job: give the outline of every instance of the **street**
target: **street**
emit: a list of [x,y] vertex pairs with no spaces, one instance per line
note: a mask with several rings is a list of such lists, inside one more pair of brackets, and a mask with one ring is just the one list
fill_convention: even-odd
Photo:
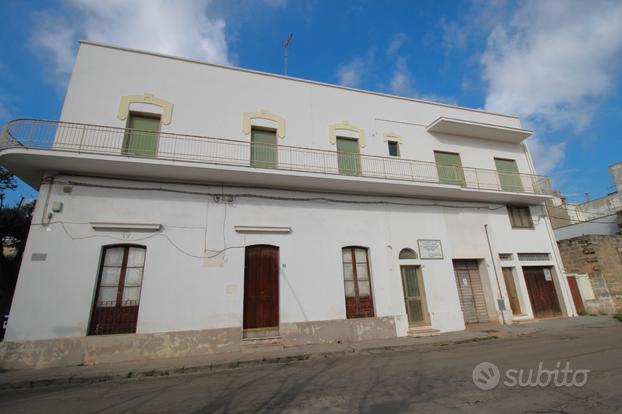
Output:
[[[46,387],[0,392],[0,413],[147,413],[170,412],[181,413],[204,412],[369,412],[373,413],[408,412],[568,412],[613,412],[622,409],[622,324],[596,322],[566,330],[552,330],[516,337],[442,345],[422,346],[420,350],[378,351],[284,364],[268,364],[256,367],[235,369],[209,374],[190,374],[173,377],[147,378],[78,386]],[[545,369],[553,370],[568,363],[571,370],[588,369],[587,382],[584,386],[504,386],[504,372],[509,369],[537,371],[540,361]],[[501,384],[489,391],[477,389],[472,380],[473,367],[482,362],[490,362],[496,365],[501,373]]]

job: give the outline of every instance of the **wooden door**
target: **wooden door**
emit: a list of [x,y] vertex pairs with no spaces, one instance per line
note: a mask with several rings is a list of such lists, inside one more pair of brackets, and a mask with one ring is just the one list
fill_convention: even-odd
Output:
[[451,153],[439,151],[434,151],[435,161],[440,184],[454,184],[465,186],[465,179],[460,157],[459,153]]
[[514,315],[518,315],[522,314],[519,301],[513,273],[513,269],[508,267],[502,268],[505,283],[507,290],[508,295],[511,309]]
[[277,140],[276,131],[253,128],[251,131],[251,166],[262,168],[276,168],[278,163]]
[[410,326],[424,326],[429,324],[429,320],[425,298],[421,270],[419,266],[401,266],[401,272],[405,304]]
[[523,271],[528,292],[533,312],[535,317],[549,317],[561,315],[561,311],[553,280],[547,280],[545,273],[546,271],[550,272],[549,268],[539,267],[523,267]]
[[98,286],[90,324],[89,335],[136,333],[140,296],[141,291],[146,249],[140,246],[118,245],[104,248],[98,280]]
[[495,163],[499,179],[500,186],[503,191],[518,192],[522,192],[523,188],[520,174],[515,160],[495,158]]
[[576,278],[572,276],[568,276],[567,278],[571,293],[576,310],[578,314],[583,315],[585,314],[585,310],[583,304],[581,296],[576,279]]
[[338,166],[339,174],[346,175],[361,175],[361,170],[359,148],[358,140],[338,137],[336,142],[337,148]]
[[245,253],[244,300],[243,325],[244,330],[273,328],[278,330],[279,320],[279,248],[275,246],[264,245],[246,246]]
[[145,115],[130,113],[127,127],[128,129],[124,137],[123,154],[146,157],[156,157],[159,139],[160,125],[160,116]]
[[461,307],[467,324],[487,322],[489,321],[483,289],[481,282],[477,260],[454,260],[453,263]]

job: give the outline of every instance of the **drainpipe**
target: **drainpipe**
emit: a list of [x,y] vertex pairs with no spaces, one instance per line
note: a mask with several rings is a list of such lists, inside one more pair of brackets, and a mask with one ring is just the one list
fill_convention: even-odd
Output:
[[[491,258],[492,262],[491,262],[494,271],[500,299],[504,301],[504,308],[505,306],[505,302],[500,285],[497,269],[495,262],[495,260],[492,249],[489,235],[488,230],[488,224],[484,224],[484,227],[488,245]],[[502,320],[503,325],[507,324],[506,323],[504,315],[504,310],[500,309]]]
[[51,195],[52,187],[54,183],[54,176],[50,176],[45,178],[48,182],[48,186],[44,207],[41,222],[42,225],[49,225],[51,221],[51,213],[49,217],[48,214],[48,209]]

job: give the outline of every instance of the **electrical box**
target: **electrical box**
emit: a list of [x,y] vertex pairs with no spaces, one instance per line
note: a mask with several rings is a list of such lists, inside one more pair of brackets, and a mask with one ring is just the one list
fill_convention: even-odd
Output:
[[63,203],[59,201],[54,201],[52,205],[52,211],[57,213],[61,212],[63,207]]

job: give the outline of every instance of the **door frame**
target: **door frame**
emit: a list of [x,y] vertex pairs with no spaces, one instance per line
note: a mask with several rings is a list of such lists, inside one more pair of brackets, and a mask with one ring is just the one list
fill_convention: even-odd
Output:
[[[403,297],[409,328],[419,328],[429,326],[431,326],[430,318],[427,303],[427,298],[425,292],[425,287],[423,279],[422,266],[420,265],[400,265],[400,276],[402,283]],[[418,284],[419,284],[420,298],[423,317],[422,322],[412,323],[410,317],[406,303],[407,299],[406,293],[407,291],[404,276],[402,273],[402,268],[414,268]]]

